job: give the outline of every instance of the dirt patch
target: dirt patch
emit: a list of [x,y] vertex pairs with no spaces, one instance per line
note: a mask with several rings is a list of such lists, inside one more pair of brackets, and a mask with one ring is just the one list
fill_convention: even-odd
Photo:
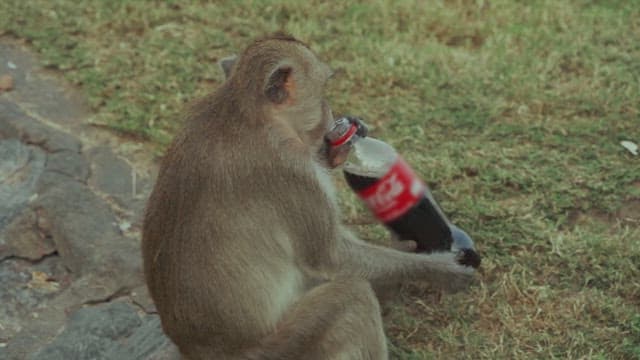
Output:
[[640,226],[640,198],[636,198],[625,201],[616,214],[616,219],[620,221],[624,224],[627,224],[633,226]]
[[572,229],[578,226],[586,225],[592,223],[595,219],[595,221],[607,224],[612,224],[615,217],[614,215],[600,210],[595,210],[593,209],[585,211],[577,209],[574,209],[569,212],[567,219],[567,228]]

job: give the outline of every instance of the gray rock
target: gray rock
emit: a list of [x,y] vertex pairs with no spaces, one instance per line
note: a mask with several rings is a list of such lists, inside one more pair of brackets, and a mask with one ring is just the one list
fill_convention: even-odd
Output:
[[37,183],[44,169],[46,156],[40,149],[20,143],[17,139],[8,139],[6,140],[0,140],[0,244],[3,244],[3,230],[15,216],[19,214],[25,207],[34,193],[36,188]]
[[87,106],[84,100],[80,98],[51,76],[46,76],[46,72],[39,68],[39,65],[32,55],[22,49],[20,45],[6,42],[0,44],[0,64],[5,64],[10,61],[18,66],[14,69],[9,69],[8,74],[14,78],[14,89],[5,95],[16,102],[20,103],[32,113],[60,124],[67,125],[71,124],[87,117]]
[[[14,127],[14,124],[18,123],[24,119],[29,117],[16,103],[10,100],[3,96],[4,97],[0,97],[0,124],[5,124],[2,126],[9,126]],[[11,137],[17,137],[16,135]]]
[[138,328],[131,336],[124,340],[117,346],[112,347],[109,351],[105,353],[104,359],[123,360],[140,360],[147,359],[151,357],[159,358],[165,354],[170,354],[172,350],[173,346],[171,342],[164,334],[160,324],[160,320],[158,316],[147,316],[143,325]]
[[[20,297],[28,299],[25,294],[6,291],[6,309],[12,309],[19,305],[22,312],[13,309],[0,320],[4,324],[15,324],[0,343],[8,342],[7,346],[2,348],[3,356],[12,359],[24,359],[26,355],[51,339],[65,323],[67,312],[81,304],[101,302],[123,294],[142,284],[141,264],[138,241],[123,236],[117,226],[115,217],[110,207],[84,184],[72,179],[85,180],[88,174],[88,165],[75,150],[61,149],[49,154],[49,161],[45,163],[46,155],[40,148],[24,145],[14,139],[0,141],[0,176],[0,200],[2,226],[0,230],[3,245],[12,244],[12,254],[28,254],[35,257],[39,250],[36,235],[45,235],[44,240],[51,240],[58,252],[57,262],[71,271],[59,285],[60,292],[52,292],[30,305],[20,305]],[[34,233],[15,236],[19,229],[33,229]],[[88,347],[88,353],[102,349]],[[44,285],[54,285],[58,283],[45,281]],[[7,233],[11,233],[11,241],[6,241]]]
[[31,354],[28,358],[32,360],[68,360],[101,359],[109,360],[180,359],[176,348],[164,334],[161,327],[159,317],[155,315],[140,316],[132,306],[122,300],[115,302],[82,308],[72,314],[63,331],[48,344]]
[[41,193],[33,206],[37,208],[41,217],[46,218],[51,227],[51,235],[56,248],[70,270],[79,277],[90,272],[100,273],[110,269],[115,269],[124,276],[130,279],[140,275],[141,264],[140,253],[138,243],[125,238],[120,232],[116,224],[116,219],[109,206],[83,184],[73,181],[64,175],[48,172],[43,175],[40,185]]
[[[46,128],[46,140],[41,146],[49,152],[55,152],[64,150],[68,150],[74,152],[80,152],[81,148],[81,144],[79,140],[72,136],[64,132],[56,130],[52,128]],[[28,132],[28,129],[25,129],[25,132]]]
[[45,307],[48,300],[62,291],[68,284],[68,274],[57,256],[50,256],[36,264],[20,259],[6,259],[0,263],[0,313],[0,324],[2,324],[2,331],[0,331],[0,344],[5,343],[22,329],[30,324],[39,320],[38,313]]
[[89,183],[99,191],[108,195],[115,199],[121,205],[125,205],[132,199],[133,191],[133,175],[131,166],[121,158],[117,156],[107,147],[99,147],[89,151],[87,154],[92,164],[92,172]]
[[18,138],[26,143],[39,146],[49,152],[54,152],[62,150],[67,150],[79,152],[81,147],[79,140],[69,134],[62,132],[42,123],[25,113],[19,106],[12,102],[5,99],[0,98],[0,124],[4,124],[8,134],[12,134],[12,137]]
[[11,121],[8,120],[4,111],[3,103],[3,99],[0,98],[0,139],[19,138],[19,133],[18,131]]
[[113,347],[120,347],[120,341],[133,333],[142,323],[134,308],[123,302],[119,301],[102,305],[83,308],[75,312],[71,317],[64,331],[48,345],[31,356],[32,360],[107,359],[111,358],[105,355],[114,351]]
[[[162,333],[157,315],[144,314],[136,307],[124,302],[102,303],[128,297],[147,312],[155,311],[143,286],[139,246],[137,217],[152,182],[144,178],[136,184],[130,165],[105,147],[92,151],[90,160],[75,134],[82,134],[89,145],[110,142],[85,123],[88,115],[84,101],[62,84],[46,74],[29,53],[18,44],[0,43],[0,67],[10,61],[18,67],[4,70],[15,79],[14,89],[0,97],[0,304],[0,359],[57,359],[111,358],[116,359],[177,359],[177,351]],[[117,212],[123,224],[129,222],[129,226],[118,227],[118,219],[111,207],[111,198],[118,203]]]
[[137,305],[144,311],[149,314],[156,313],[158,312],[151,298],[147,287],[145,283],[133,289],[130,295],[131,300]]
[[[172,343],[168,343],[158,349],[153,353],[146,358],[146,360],[179,360],[183,359],[179,352],[178,348]],[[0,355],[2,354],[0,351]]]
[[67,314],[73,313],[81,304],[98,304],[127,293],[127,288],[136,287],[136,275],[132,273],[131,280],[125,279],[128,274],[125,270],[121,271],[117,267],[112,269],[106,269],[99,273],[97,272],[91,273],[78,279],[73,279],[64,290],[46,302],[46,306],[38,307],[37,318],[33,318],[23,324],[21,331],[10,339],[5,350],[8,359],[25,359],[27,355],[41,348],[63,330],[67,320]]
[[48,155],[46,167],[47,171],[51,171],[70,176],[72,178],[81,182],[86,183],[89,173],[89,165],[85,158],[80,154],[76,152],[68,150],[63,150]]

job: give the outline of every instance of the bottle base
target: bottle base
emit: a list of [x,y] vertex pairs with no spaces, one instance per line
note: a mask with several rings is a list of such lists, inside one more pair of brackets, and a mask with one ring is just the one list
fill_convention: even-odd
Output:
[[459,264],[466,266],[470,266],[476,269],[480,266],[481,262],[481,258],[477,252],[473,249],[466,248],[464,249],[459,249],[457,255],[457,260]]

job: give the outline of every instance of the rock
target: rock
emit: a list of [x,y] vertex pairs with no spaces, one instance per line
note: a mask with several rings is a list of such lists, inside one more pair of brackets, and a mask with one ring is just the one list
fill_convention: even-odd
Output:
[[169,339],[164,334],[161,327],[159,316],[147,316],[143,325],[136,329],[132,335],[115,346],[105,353],[104,359],[122,360],[135,359],[147,359],[151,357],[158,359],[166,355],[170,355],[173,350],[175,354],[175,348]]
[[125,301],[113,301],[115,302],[85,307],[74,312],[70,317],[63,331],[52,341],[36,352],[27,357],[32,360],[101,359],[109,360],[180,359],[176,348],[164,334],[157,315],[148,315],[141,318],[136,312],[134,308]]
[[49,220],[53,242],[61,257],[70,270],[79,277],[85,274],[93,272],[99,273],[109,269],[116,269],[130,280],[136,277],[141,278],[141,257],[138,243],[132,241],[124,237],[120,232],[117,226],[117,221],[109,206],[85,186],[78,182],[72,181],[66,176],[51,172],[46,172],[42,176],[39,186],[41,192],[33,206],[45,217]]
[[13,89],[14,83],[13,77],[5,74],[6,75],[0,75],[0,93],[7,91],[11,91]]
[[83,304],[99,304],[126,294],[128,289],[139,285],[135,275],[130,280],[122,279],[127,273],[117,268],[106,269],[99,273],[91,273],[78,279],[70,276],[71,280],[67,287],[40,307],[34,312],[37,317],[25,322],[20,332],[12,337],[5,348],[6,357],[10,359],[25,359],[31,353],[53,340],[56,335],[60,333],[67,321],[67,314],[72,313]]
[[178,360],[182,359],[178,349],[173,343],[168,343],[161,347],[147,357],[145,360]]
[[109,359],[104,356],[114,348],[121,346],[120,341],[133,333],[142,323],[134,308],[124,302],[119,301],[97,306],[85,307],[72,314],[65,330],[48,345],[28,358],[33,360],[102,359]]
[[184,358],[181,356],[177,347],[171,343],[159,349],[148,357],[146,360],[180,360]]
[[81,147],[79,140],[70,135],[43,124],[27,114],[14,103],[4,99],[0,99],[0,124],[4,124],[9,130],[13,129],[13,133],[17,133],[12,137],[17,137],[28,144],[37,145],[49,152],[54,152],[62,150],[69,150],[79,152]]
[[[81,359],[85,358],[116,359],[178,359],[177,349],[163,334],[153,305],[143,284],[140,253],[138,216],[153,182],[149,179],[136,179],[131,166],[107,147],[99,147],[88,153],[76,136],[82,134],[89,147],[112,142],[110,137],[86,125],[88,114],[83,100],[43,71],[31,56],[17,45],[0,42],[0,64],[16,64],[10,70],[13,90],[0,96],[0,304],[0,359]],[[120,206],[113,206],[112,199]]]
[[79,152],[80,148],[80,144],[78,140],[67,134],[43,125],[33,118],[27,117],[18,123],[13,124],[20,134],[20,137],[22,141],[28,144],[32,144],[40,147],[48,152],[54,152],[64,150]]
[[23,144],[15,139],[10,139],[6,140],[0,140],[0,244],[3,244],[4,230],[11,220],[16,216],[24,209],[35,192],[36,186],[44,169],[46,156],[40,149]]
[[46,131],[46,139],[41,146],[49,152],[53,153],[58,151],[67,150],[78,153],[80,152],[81,146],[80,141],[68,134],[61,131],[56,130],[49,128],[43,131]]
[[[38,314],[46,305],[47,300],[64,289],[68,284],[67,278],[68,274],[57,256],[50,256],[36,264],[20,259],[6,259],[0,263],[0,311],[0,324],[2,325],[0,333],[0,343],[6,342],[25,327],[39,319]],[[52,283],[56,282],[57,286],[45,288],[34,286],[34,279],[43,276]]]
[[37,225],[38,220],[35,212],[31,209],[27,209],[12,220],[4,230],[0,232],[0,259],[12,256],[16,256],[24,259],[37,260],[56,251],[51,238],[47,238],[45,234],[40,231]]
[[134,185],[133,170],[127,162],[113,153],[108,147],[97,147],[88,152],[88,156],[92,163],[92,174],[89,183],[99,191],[108,195],[118,202],[119,205],[126,206],[133,198]]
[[35,289],[43,293],[53,293],[57,292],[60,288],[60,283],[56,282],[54,278],[50,277],[47,273],[40,271],[31,271],[31,279],[26,286],[31,289]]
[[151,298],[147,288],[146,283],[132,290],[130,297],[134,303],[141,307],[143,311],[150,314],[158,312]]
[[19,136],[18,130],[15,128],[13,119],[15,115],[14,111],[19,110],[17,106],[0,96],[0,139],[7,139],[18,138]]
[[163,333],[158,316],[152,315],[140,316],[132,306],[123,300],[114,302],[81,308],[72,314],[63,331],[50,342],[40,349],[31,354],[28,358],[32,360],[101,359],[110,360],[159,359],[179,359],[177,349]]
[[5,64],[9,62],[16,64],[16,68],[10,71],[14,81],[14,89],[10,93],[11,99],[27,108],[29,112],[57,123],[67,125],[74,123],[81,119],[86,119],[88,115],[88,108],[85,101],[78,96],[68,87],[50,76],[46,76],[42,70],[38,68],[38,64],[31,54],[21,49],[20,45],[14,44],[0,43],[0,63]]
[[1,98],[0,100],[0,140],[14,138],[18,138],[19,136],[18,130],[15,127],[12,122],[8,121],[2,114]]
[[55,172],[66,175],[85,184],[89,174],[89,165],[85,158],[80,154],[76,152],[68,150],[63,150],[48,155],[47,159],[46,170]]

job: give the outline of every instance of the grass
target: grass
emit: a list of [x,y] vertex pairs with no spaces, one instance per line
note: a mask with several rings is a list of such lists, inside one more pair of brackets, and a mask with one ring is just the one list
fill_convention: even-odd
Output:
[[[338,71],[329,93],[335,113],[364,114],[374,134],[396,146],[427,181],[444,208],[458,224],[472,234],[484,259],[483,281],[469,292],[447,296],[418,285],[407,286],[385,321],[394,359],[466,358],[473,359],[527,358],[640,359],[640,161],[619,145],[622,140],[640,141],[640,2],[635,0],[499,1],[478,0],[334,2],[260,1],[206,2],[150,1],[6,0],[0,3],[0,34],[26,39],[51,69],[56,69],[84,90],[96,112],[92,122],[163,148],[180,126],[180,110],[185,103],[214,89],[223,80],[215,60],[239,50],[256,37],[282,28],[305,40]],[[341,185],[341,204],[350,222],[367,214],[352,194]],[[364,237],[379,241],[388,235],[380,225],[355,226]]]

